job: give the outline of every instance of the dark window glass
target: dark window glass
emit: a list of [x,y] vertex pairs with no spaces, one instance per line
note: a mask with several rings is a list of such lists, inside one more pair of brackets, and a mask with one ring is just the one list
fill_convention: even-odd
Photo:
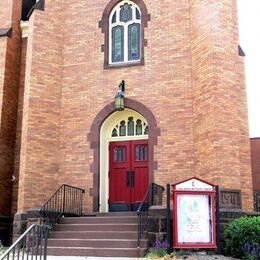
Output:
[[139,20],[140,20],[140,13],[138,9],[136,7],[136,19]]
[[114,128],[112,132],[112,137],[117,137],[118,136],[116,128]]
[[142,122],[139,118],[136,122],[136,135],[142,135]]
[[114,150],[114,162],[125,162],[126,160],[126,148],[124,147],[115,147]]
[[133,136],[134,134],[134,124],[133,117],[129,117],[128,120],[128,134],[129,136]]
[[135,148],[135,161],[147,161],[148,159],[148,146],[146,145],[136,145]]
[[131,60],[139,60],[140,58],[140,24],[133,24],[128,26],[128,59]]
[[126,136],[126,128],[125,121],[121,121],[120,124],[119,131],[119,135],[122,136]]
[[126,3],[122,6],[121,5],[120,14],[120,22],[125,22],[125,23],[131,20],[132,20],[132,9],[131,5],[130,5]]
[[117,26],[113,28],[112,29],[112,61],[115,62],[119,62],[124,60],[124,31],[123,26]]
[[116,21],[116,11],[115,11],[112,18],[112,23],[115,23]]
[[144,131],[144,135],[148,135],[148,126],[146,126]]

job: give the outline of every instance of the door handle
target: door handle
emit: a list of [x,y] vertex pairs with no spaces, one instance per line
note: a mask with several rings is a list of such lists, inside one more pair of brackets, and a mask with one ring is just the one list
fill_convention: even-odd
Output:
[[131,187],[131,171],[126,171],[126,185],[127,187]]
[[135,171],[131,171],[131,187],[135,187]]

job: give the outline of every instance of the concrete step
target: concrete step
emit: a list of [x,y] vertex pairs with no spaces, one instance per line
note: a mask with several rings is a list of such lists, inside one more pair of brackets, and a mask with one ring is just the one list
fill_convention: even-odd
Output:
[[56,225],[54,231],[136,231],[137,233],[138,225],[136,224],[130,223],[132,224],[118,224],[120,225],[114,224],[60,224]]
[[98,213],[100,212],[96,213],[96,216],[110,217],[110,216],[114,217],[119,216],[137,216],[137,212],[135,211],[129,211],[125,212],[114,212]]
[[107,232],[101,231],[87,231],[89,232],[81,231],[52,231],[50,234],[50,238],[55,238],[74,239],[100,239],[136,239],[137,237],[137,232],[135,231],[116,231],[118,232],[112,231],[105,231]]
[[[104,247],[107,248],[137,248],[137,240],[135,239],[49,239],[48,242],[48,246],[51,247],[91,247],[99,249]],[[146,240],[142,240],[140,246],[144,248],[145,247],[147,247],[147,242]]]
[[105,257],[140,257],[144,256],[148,245],[147,239],[142,240],[140,247],[142,248],[137,249],[137,241],[138,219],[135,212],[119,212],[117,213],[94,213],[87,216],[71,218],[73,217],[64,217],[60,219],[60,223],[55,226],[54,230],[50,232],[50,237],[48,241],[48,255],[61,256],[82,256]]
[[147,250],[146,248],[138,248],[140,249],[132,248],[109,248],[101,247],[103,248],[82,247],[48,247],[48,255],[65,256],[78,256],[109,257],[143,257],[145,254]]
[[104,223],[112,224],[131,223],[138,223],[138,218],[135,216],[111,216],[105,216],[107,217],[102,216],[98,216],[96,217],[76,217],[78,218],[68,217],[60,218],[59,222],[61,223],[59,224],[100,224],[98,223],[106,224]]

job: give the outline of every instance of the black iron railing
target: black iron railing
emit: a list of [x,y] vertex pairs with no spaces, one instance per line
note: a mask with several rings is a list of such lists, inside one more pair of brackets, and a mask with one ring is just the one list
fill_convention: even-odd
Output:
[[40,209],[41,223],[46,224],[52,227],[56,224],[61,216],[82,216],[82,207],[84,190],[79,188],[63,184]]
[[254,194],[254,211],[259,212],[260,212],[260,191],[255,191]]
[[161,186],[157,184],[153,183],[150,185],[152,186],[151,191],[151,205],[162,205],[162,201],[163,197],[164,187]]
[[47,259],[47,242],[49,230],[50,230],[50,226],[34,224],[35,225],[30,226],[18,240],[0,257],[1,260],[17,259],[22,260],[34,259],[45,260]]
[[150,187],[147,190],[144,197],[142,202],[139,207],[137,211],[138,219],[138,249],[140,246],[140,242],[147,230],[148,216],[148,210],[150,206],[155,205],[162,205],[162,197],[163,195],[164,187],[161,186],[154,183],[152,183]]

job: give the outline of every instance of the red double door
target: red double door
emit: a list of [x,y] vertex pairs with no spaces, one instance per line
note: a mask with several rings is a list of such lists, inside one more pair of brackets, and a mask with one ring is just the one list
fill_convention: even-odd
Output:
[[109,211],[135,211],[138,207],[142,201],[148,188],[149,179],[148,168],[148,141],[146,140],[136,141],[111,142],[109,146]]

